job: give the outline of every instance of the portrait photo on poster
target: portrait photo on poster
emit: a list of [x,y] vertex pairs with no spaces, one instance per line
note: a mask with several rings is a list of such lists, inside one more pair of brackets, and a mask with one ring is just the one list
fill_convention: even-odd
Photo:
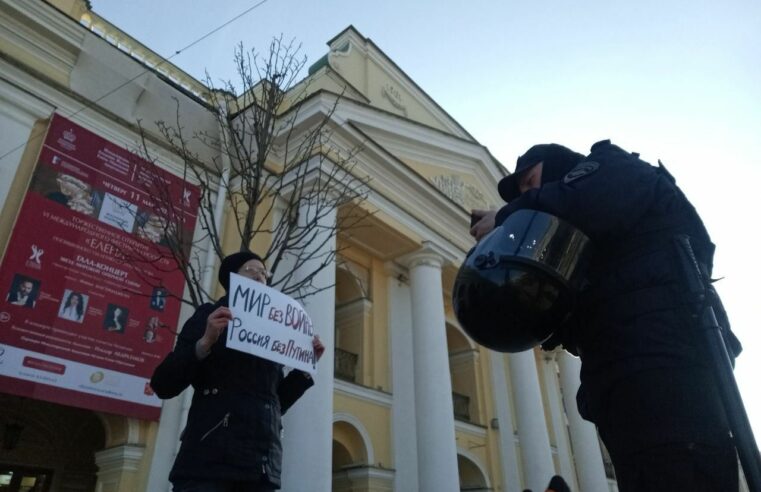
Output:
[[17,273],[14,277],[5,300],[12,305],[27,307],[31,308],[35,307],[37,298],[39,294],[40,285],[40,281]]
[[147,343],[154,343],[157,339],[157,331],[161,326],[161,322],[157,316],[151,316],[147,322],[143,334],[143,340]]
[[58,313],[58,317],[71,321],[82,323],[86,310],[89,299],[87,295],[70,289],[66,289],[62,297]]
[[127,324],[129,311],[125,307],[113,304],[108,304],[108,306],[104,320],[103,327],[106,331],[112,332],[123,333],[125,330]]
[[163,312],[165,308],[166,304],[166,300],[167,292],[165,288],[161,287],[155,287],[152,292],[150,300],[150,308],[156,311]]

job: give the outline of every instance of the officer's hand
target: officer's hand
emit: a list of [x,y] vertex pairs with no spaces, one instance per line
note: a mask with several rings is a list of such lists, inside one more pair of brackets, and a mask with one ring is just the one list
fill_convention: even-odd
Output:
[[473,221],[477,221],[472,226],[469,232],[478,242],[484,236],[493,230],[495,225],[495,219],[497,212],[496,210],[472,210],[471,215]]
[[323,354],[325,350],[325,346],[321,341],[318,335],[315,335],[312,340],[312,343],[315,356],[315,364],[320,359]]
[[222,332],[227,326],[229,321],[232,320],[232,315],[230,309],[227,307],[221,306],[211,313],[207,319],[205,333],[199,341],[200,348],[205,352],[209,352],[220,336]]

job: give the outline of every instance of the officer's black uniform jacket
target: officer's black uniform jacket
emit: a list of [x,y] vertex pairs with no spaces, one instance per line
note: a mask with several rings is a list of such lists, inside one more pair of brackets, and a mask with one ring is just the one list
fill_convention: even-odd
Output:
[[223,297],[215,304],[203,304],[184,325],[174,349],[155,370],[150,385],[161,399],[176,397],[190,384],[195,389],[186,427],[181,437],[182,443],[170,475],[170,480],[186,479],[246,481],[259,481],[265,474],[267,480],[276,486],[280,486],[282,451],[280,438],[281,416],[314,382],[304,373],[295,369],[283,377],[282,365],[248,354],[227,348],[224,332],[205,359],[198,361],[195,351],[196,342],[203,336],[208,316],[218,307],[227,305],[227,297]]
[[[589,156],[573,169],[543,169],[542,187],[528,191],[503,208],[497,215],[497,225],[514,210],[527,208],[539,210],[563,218],[587,234],[594,248],[587,287],[581,294],[573,318],[557,331],[549,347],[562,343],[564,347],[582,358],[582,385],[579,395],[579,409],[583,416],[594,421],[602,395],[614,381],[642,370],[669,367],[692,367],[706,364],[698,349],[698,338],[686,304],[683,277],[678,265],[673,239],[676,234],[689,234],[697,256],[709,275],[712,263],[713,246],[698,215],[665,169],[652,166],[606,140],[593,145]],[[545,176],[551,176],[552,182],[545,182]]]

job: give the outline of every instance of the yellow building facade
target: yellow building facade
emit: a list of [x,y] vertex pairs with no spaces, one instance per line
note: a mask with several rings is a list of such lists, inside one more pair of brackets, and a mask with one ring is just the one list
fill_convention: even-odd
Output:
[[[329,287],[304,302],[328,350],[318,366],[317,383],[285,416],[283,491],[501,491],[543,490],[552,475],[562,474],[574,490],[597,492],[615,490],[593,426],[580,418],[575,406],[580,361],[563,352],[496,353],[475,344],[459,327],[450,302],[456,271],[474,242],[468,233],[470,209],[500,206],[495,184],[507,173],[498,161],[371,41],[350,26],[328,42],[329,52],[311,66],[307,78],[310,94],[300,105],[303,118],[328,114],[335,132],[330,145],[341,152],[361,146],[354,172],[370,177],[365,208],[373,213],[359,230],[341,231],[327,247],[342,251],[323,279]],[[138,121],[171,120],[179,110],[190,131],[220,132],[208,106],[209,89],[91,11],[84,0],[0,0],[0,208],[0,247],[4,253],[30,180],[46,122],[56,113],[124,148],[135,148],[139,137]],[[159,422],[55,404],[38,399],[0,393],[0,491],[170,491],[167,479],[190,402],[188,392],[164,403]],[[181,161],[154,133],[147,144],[171,173],[181,169]],[[215,158],[213,149],[204,148],[201,157]],[[181,321],[192,313],[184,308]]]

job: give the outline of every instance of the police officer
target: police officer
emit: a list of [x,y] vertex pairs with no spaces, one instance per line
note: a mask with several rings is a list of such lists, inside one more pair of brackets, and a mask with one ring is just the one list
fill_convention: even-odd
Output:
[[[518,209],[534,209],[560,217],[582,230],[590,239],[595,249],[586,284],[572,316],[542,347],[549,350],[559,345],[582,359],[581,385],[577,398],[580,415],[596,424],[613,460],[620,491],[730,491],[738,489],[738,465],[726,417],[700,337],[696,336],[695,319],[685,296],[685,278],[678,266],[675,236],[687,236],[706,277],[710,278],[714,248],[699,216],[663,166],[654,167],[607,141],[597,142],[586,157],[558,144],[535,145],[518,159],[515,172],[499,181],[499,194],[509,203],[497,212],[474,211],[481,218],[470,231],[478,240]],[[717,296],[716,304],[728,348],[736,356],[741,349],[730,330]]]

